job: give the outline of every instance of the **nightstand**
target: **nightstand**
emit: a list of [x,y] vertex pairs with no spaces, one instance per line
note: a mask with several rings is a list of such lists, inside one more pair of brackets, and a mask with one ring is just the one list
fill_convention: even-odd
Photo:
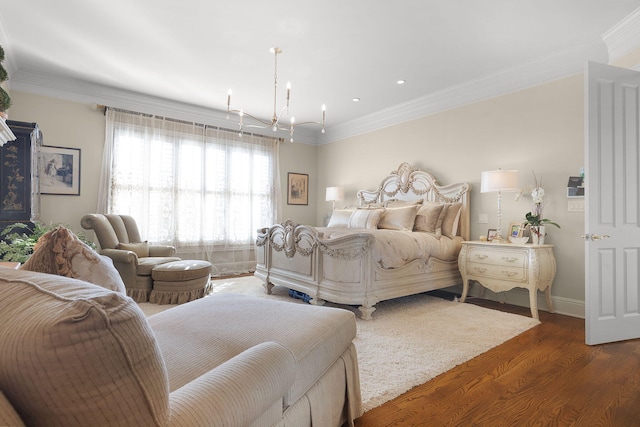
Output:
[[556,273],[556,262],[553,252],[553,245],[546,244],[540,245],[483,242],[479,241],[465,241],[462,245],[458,260],[459,267],[463,281],[463,291],[460,302],[464,302],[468,293],[469,280],[475,280],[485,287],[495,292],[505,291],[518,287],[529,289],[531,316],[538,319],[537,298],[537,290],[544,291],[549,312],[553,312],[550,290]]

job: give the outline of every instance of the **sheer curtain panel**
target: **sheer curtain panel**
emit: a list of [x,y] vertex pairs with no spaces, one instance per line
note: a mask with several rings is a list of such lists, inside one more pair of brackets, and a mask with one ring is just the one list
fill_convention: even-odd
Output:
[[246,134],[240,137],[237,132],[159,117],[121,111],[107,108],[107,127],[98,211],[131,215],[136,219],[143,237],[153,243],[171,244],[176,247],[178,255],[184,259],[204,259],[213,263],[214,275],[236,274],[250,271],[255,268],[254,246],[258,228],[271,225],[275,221],[279,204],[278,139]]

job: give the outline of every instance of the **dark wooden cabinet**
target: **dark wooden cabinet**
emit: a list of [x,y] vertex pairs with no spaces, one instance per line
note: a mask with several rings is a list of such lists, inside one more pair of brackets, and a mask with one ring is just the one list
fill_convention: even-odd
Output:
[[30,123],[7,120],[7,124],[18,139],[5,143],[0,149],[0,230],[6,226],[18,222],[29,223],[39,219],[40,208],[39,201],[38,154],[38,147],[42,145],[42,135],[36,123]]

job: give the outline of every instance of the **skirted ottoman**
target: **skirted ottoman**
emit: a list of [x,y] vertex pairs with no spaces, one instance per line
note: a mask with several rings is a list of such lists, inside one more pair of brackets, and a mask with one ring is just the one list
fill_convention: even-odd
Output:
[[153,282],[153,288],[150,294],[149,302],[159,304],[182,304],[202,297],[210,291],[211,286],[209,282],[211,269],[211,262],[200,260],[182,260],[167,263],[157,266],[151,270],[151,275]]

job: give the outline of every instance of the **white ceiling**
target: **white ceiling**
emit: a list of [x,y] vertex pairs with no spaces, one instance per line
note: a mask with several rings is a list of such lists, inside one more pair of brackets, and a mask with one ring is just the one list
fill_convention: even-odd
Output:
[[[205,109],[226,110],[227,90],[233,88],[232,106],[269,119],[273,110],[273,58],[268,49],[274,45],[284,49],[278,60],[279,108],[283,105],[287,80],[292,83],[291,110],[297,121],[320,120],[320,105],[327,105],[327,134],[357,127],[365,117],[385,124],[385,117],[402,120],[398,112],[412,109],[406,106],[429,99],[448,98],[452,88],[474,88],[480,96],[487,96],[507,79],[513,86],[535,83],[534,72],[546,78],[577,72],[586,59],[608,62],[608,52],[601,36],[640,6],[640,0],[413,0],[386,1],[380,0],[269,1],[123,0],[97,1],[75,0],[15,0],[0,2],[0,43],[5,49],[10,89],[46,92],[57,86],[71,92],[104,93],[105,88],[117,88],[120,97],[155,97]],[[406,79],[406,85],[396,85],[397,79]],[[101,87],[103,92],[87,89],[91,87]]]

